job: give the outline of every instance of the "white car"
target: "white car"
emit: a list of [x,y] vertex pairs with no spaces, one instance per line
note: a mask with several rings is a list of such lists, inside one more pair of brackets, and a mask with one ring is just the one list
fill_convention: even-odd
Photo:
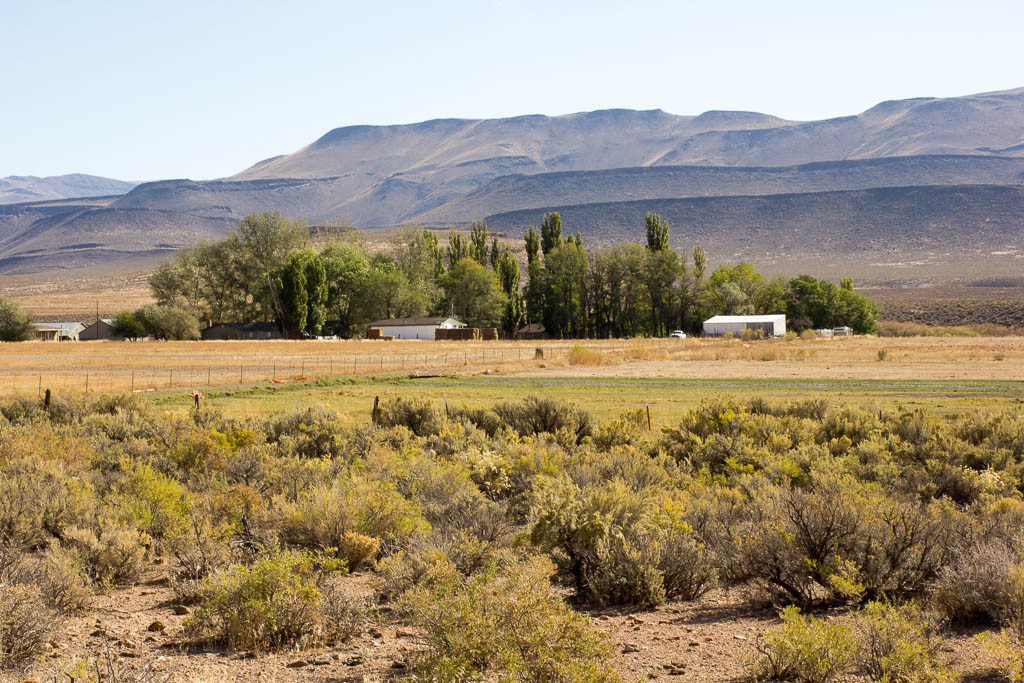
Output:
[[679,330],[675,330],[670,333],[669,337],[672,338],[685,339],[686,335],[683,331]]

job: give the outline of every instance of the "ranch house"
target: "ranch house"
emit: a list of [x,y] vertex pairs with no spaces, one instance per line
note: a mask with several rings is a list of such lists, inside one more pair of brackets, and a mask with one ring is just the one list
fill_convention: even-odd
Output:
[[411,318],[383,319],[371,322],[368,327],[371,336],[378,338],[389,337],[406,340],[415,339],[433,341],[436,337],[436,330],[441,329],[458,329],[465,328],[466,324],[452,317],[415,317]]

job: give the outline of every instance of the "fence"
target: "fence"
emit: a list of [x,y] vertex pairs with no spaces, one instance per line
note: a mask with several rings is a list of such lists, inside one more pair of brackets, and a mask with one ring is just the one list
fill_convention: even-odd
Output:
[[[196,389],[250,385],[266,382],[276,384],[330,377],[407,373],[413,374],[456,373],[462,371],[515,366],[534,362],[536,350],[542,348],[544,361],[565,362],[572,348],[581,346],[612,355],[620,354],[637,344],[618,340],[604,341],[481,342],[452,345],[436,350],[426,346],[423,351],[405,352],[396,345],[392,351],[371,352],[268,355],[253,353],[236,361],[217,359],[204,363],[187,363],[140,359],[137,354],[120,359],[115,342],[90,343],[88,351],[95,349],[112,358],[106,363],[98,363],[85,352],[83,366],[75,368],[59,367],[56,362],[28,364],[0,369],[0,395],[37,395],[48,389],[92,394],[160,391],[178,388]],[[669,344],[676,340],[644,340],[644,346]]]

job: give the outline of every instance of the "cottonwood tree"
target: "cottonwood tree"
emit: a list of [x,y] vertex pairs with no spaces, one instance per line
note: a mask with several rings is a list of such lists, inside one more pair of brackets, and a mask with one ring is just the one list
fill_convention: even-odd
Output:
[[30,340],[32,336],[32,328],[28,314],[16,302],[0,297],[0,341],[11,342]]
[[502,290],[497,274],[471,258],[465,258],[457,262],[454,266],[442,279],[442,288],[445,296],[440,308],[443,313],[453,315],[473,327],[496,326],[501,318],[508,298]]

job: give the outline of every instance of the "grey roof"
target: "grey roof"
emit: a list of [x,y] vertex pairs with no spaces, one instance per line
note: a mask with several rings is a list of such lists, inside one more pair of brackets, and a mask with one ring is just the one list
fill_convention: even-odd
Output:
[[82,330],[85,326],[80,322],[35,322],[31,325],[38,330],[52,330],[59,331],[61,335],[68,336],[75,334]]
[[753,322],[751,323],[785,322],[785,314],[769,314],[767,315],[716,315],[703,322],[708,323],[736,323]]

